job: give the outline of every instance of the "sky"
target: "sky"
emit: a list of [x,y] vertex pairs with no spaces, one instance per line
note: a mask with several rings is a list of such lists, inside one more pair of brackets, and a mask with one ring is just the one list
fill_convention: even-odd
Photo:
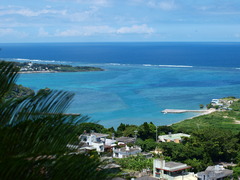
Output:
[[0,43],[37,42],[173,42],[193,42],[197,41],[224,42],[240,42],[240,0],[37,0],[0,0]]

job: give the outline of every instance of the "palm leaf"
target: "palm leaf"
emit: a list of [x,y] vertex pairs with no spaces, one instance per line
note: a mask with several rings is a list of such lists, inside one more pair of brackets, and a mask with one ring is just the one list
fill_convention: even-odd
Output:
[[3,98],[6,94],[10,90],[13,85],[13,84],[18,76],[18,74],[19,68],[14,65],[14,63],[10,62],[0,61],[0,86],[1,84],[0,93],[0,103],[3,99]]

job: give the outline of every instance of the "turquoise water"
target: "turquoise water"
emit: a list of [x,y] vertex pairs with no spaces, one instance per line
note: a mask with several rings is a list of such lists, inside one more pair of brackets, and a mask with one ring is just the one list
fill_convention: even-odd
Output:
[[48,87],[52,89],[66,90],[76,93],[74,100],[68,112],[80,113],[90,116],[92,120],[100,121],[99,123],[107,127],[117,127],[120,123],[135,124],[141,124],[144,122],[152,122],[158,125],[168,125],[193,116],[197,115],[196,113],[174,114],[163,114],[160,112],[164,109],[199,109],[199,104],[207,104],[214,98],[219,98],[229,96],[235,96],[239,97],[240,81],[240,70],[233,68],[189,67],[172,67],[133,65],[103,65],[99,66],[107,70],[103,72],[90,72],[68,73],[32,74],[22,74],[17,83],[19,83],[32,88],[36,90],[42,88]]
[[35,90],[47,87],[52,89],[67,90],[76,94],[73,102],[68,112],[79,113],[90,116],[92,120],[98,121],[107,127],[117,127],[120,123],[135,124],[140,124],[151,121],[157,125],[166,125],[174,123],[196,115],[198,115],[193,113],[177,114],[161,114],[162,109],[199,109],[199,104],[208,104],[212,99],[230,96],[240,97],[240,43],[46,43],[32,44],[1,44],[0,59],[19,61],[29,61],[41,63],[56,63],[76,65],[87,65],[101,67],[106,70],[101,72],[58,73],[54,74],[22,74],[17,82]]

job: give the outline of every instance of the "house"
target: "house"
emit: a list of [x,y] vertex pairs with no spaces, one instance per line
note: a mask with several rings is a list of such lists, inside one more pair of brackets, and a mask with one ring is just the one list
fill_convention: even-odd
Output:
[[104,152],[104,148],[106,140],[106,138],[108,135],[109,134],[104,134],[92,132],[93,133],[87,134],[89,133],[85,133],[79,136],[79,138],[80,142],[84,144],[80,149],[84,149],[89,150],[96,149],[97,152]]
[[142,152],[141,155],[147,159],[149,159],[153,157],[153,154],[151,153],[146,152]]
[[223,104],[221,100],[219,99],[212,99],[211,104],[214,105],[219,106],[223,106]]
[[220,103],[219,102],[219,99],[212,99],[211,103],[216,104]]
[[116,140],[120,146],[121,144],[124,145],[125,145],[129,143],[135,143],[136,139],[137,138],[127,137],[118,137],[120,138],[116,138]]
[[111,152],[113,148],[113,147],[117,146],[116,142],[117,141],[113,139],[115,138],[109,139],[107,139],[106,137],[105,142],[104,148],[106,152]]
[[105,165],[101,165],[100,168],[104,170],[106,170],[107,173],[118,173],[122,170],[121,169],[120,170],[121,166],[117,164],[113,163],[109,163]]
[[225,178],[230,177],[233,175],[233,170],[225,169],[223,166],[219,165],[214,165],[216,166],[208,166],[206,170],[202,172],[197,173],[197,176],[199,180],[221,180]]
[[159,179],[174,180],[188,179],[189,180],[197,180],[197,177],[192,173],[186,172],[186,170],[192,168],[186,164],[171,161],[169,162],[165,162],[165,160],[159,159],[154,159],[153,164],[153,175],[154,177]]
[[117,141],[113,139],[110,139],[106,138],[105,141],[105,146],[112,146],[110,147],[116,146],[116,143]]
[[164,135],[158,136],[159,141],[162,142],[171,142],[180,143],[182,141],[182,137],[188,137],[189,139],[190,135],[182,133],[171,134],[171,133],[170,131],[168,135]]
[[113,148],[113,158],[123,158],[128,157],[132,155],[136,155],[140,153],[142,152],[140,151],[142,151],[140,147],[134,146],[136,147],[129,147],[126,145],[125,147],[117,148]]

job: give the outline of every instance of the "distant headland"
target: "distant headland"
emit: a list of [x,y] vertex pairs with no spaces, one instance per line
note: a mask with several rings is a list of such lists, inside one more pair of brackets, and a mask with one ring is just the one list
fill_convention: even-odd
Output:
[[59,64],[44,64],[28,62],[24,62],[22,63],[18,62],[14,62],[20,69],[19,73],[49,73],[66,72],[81,72],[98,71],[104,71],[104,69],[98,67],[84,66],[75,66]]

